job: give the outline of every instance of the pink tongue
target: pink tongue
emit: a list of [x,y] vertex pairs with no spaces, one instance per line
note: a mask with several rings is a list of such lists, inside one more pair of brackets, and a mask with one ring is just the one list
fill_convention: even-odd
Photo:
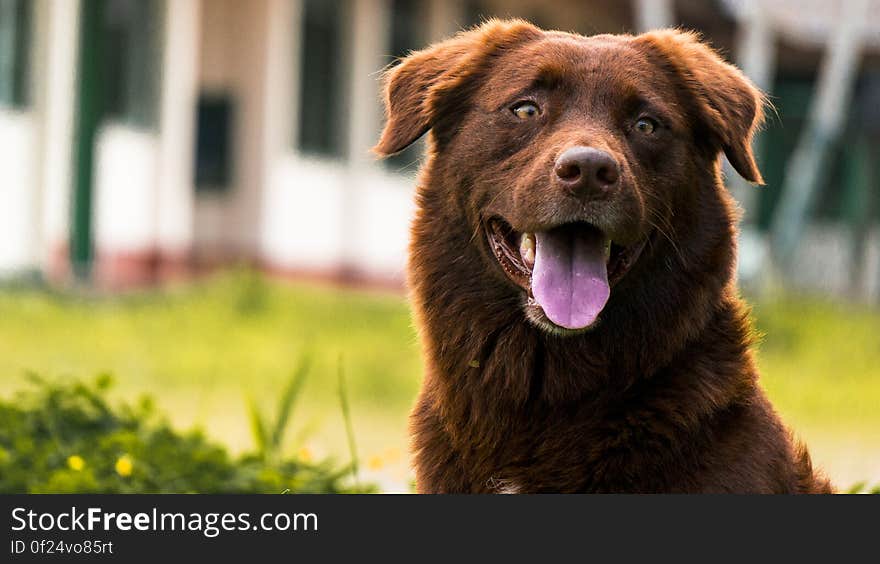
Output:
[[607,302],[610,292],[607,276],[606,260],[604,248],[605,238],[599,230],[582,225],[577,227],[567,226],[544,232],[536,232],[536,254],[532,277],[532,293],[548,318],[555,324],[568,329],[580,329],[592,325]]

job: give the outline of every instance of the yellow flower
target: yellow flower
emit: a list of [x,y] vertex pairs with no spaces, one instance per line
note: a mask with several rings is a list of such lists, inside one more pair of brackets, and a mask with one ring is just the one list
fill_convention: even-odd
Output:
[[80,471],[84,469],[85,463],[84,459],[78,455],[72,455],[67,458],[67,464],[70,469],[76,471]]
[[384,465],[384,463],[381,457],[377,455],[373,455],[368,459],[367,463],[369,470],[376,471],[381,470]]
[[127,455],[123,455],[117,460],[115,465],[115,469],[118,474],[123,477],[127,477],[131,475],[133,467],[133,462],[131,458]]
[[298,451],[297,455],[300,461],[307,463],[311,462],[313,459],[313,455],[311,450],[307,447],[303,446]]

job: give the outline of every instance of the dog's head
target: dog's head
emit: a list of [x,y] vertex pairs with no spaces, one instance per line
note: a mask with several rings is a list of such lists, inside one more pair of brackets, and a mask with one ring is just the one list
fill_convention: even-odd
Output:
[[480,246],[487,271],[505,278],[510,289],[522,295],[526,316],[538,326],[558,333],[577,332],[594,326],[613,292],[634,277],[652,275],[638,265],[648,260],[646,249],[666,244],[675,249],[675,240],[697,213],[705,215],[706,200],[698,192],[717,189],[720,152],[746,180],[762,182],[750,148],[752,134],[762,117],[762,96],[743,75],[690,33],[668,30],[633,36],[584,36],[540,30],[524,21],[492,21],[407,57],[386,76],[387,123],[375,151],[382,156],[399,152],[431,129],[431,150],[426,168],[433,183],[424,189],[446,191],[437,196],[456,207],[468,230],[481,234],[471,243]]

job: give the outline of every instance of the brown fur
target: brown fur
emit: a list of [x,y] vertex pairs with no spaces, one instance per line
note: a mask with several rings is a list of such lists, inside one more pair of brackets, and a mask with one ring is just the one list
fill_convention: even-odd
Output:
[[[430,129],[428,157],[420,175],[409,265],[409,282],[426,361],[425,380],[411,420],[419,492],[830,492],[829,482],[813,472],[808,454],[792,440],[757,383],[750,320],[734,284],[736,211],[719,175],[721,151],[748,181],[762,182],[749,143],[762,118],[762,97],[746,78],[691,33],[669,30],[634,36],[583,36],[541,30],[520,20],[492,21],[407,57],[386,75],[388,121],[376,150],[381,156],[400,151]],[[653,232],[641,257],[613,290],[597,326],[577,334],[560,334],[530,322],[524,313],[524,292],[506,277],[483,236],[482,222],[492,215],[503,216],[518,232],[581,218],[596,221],[618,241],[629,242]],[[615,198],[581,208],[560,192],[549,178],[557,155],[577,143],[612,153],[621,165],[621,188]],[[633,138],[626,126],[645,105],[661,116],[663,125],[650,141]],[[535,123],[516,123],[510,119],[509,105],[527,97],[547,109]]]

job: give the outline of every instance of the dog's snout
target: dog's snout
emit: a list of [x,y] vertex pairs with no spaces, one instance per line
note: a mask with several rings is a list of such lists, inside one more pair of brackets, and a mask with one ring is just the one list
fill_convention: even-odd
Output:
[[619,166],[617,162],[609,153],[592,147],[576,146],[565,150],[556,161],[554,169],[558,183],[574,195],[581,197],[590,197],[599,195],[616,186],[619,178]]

